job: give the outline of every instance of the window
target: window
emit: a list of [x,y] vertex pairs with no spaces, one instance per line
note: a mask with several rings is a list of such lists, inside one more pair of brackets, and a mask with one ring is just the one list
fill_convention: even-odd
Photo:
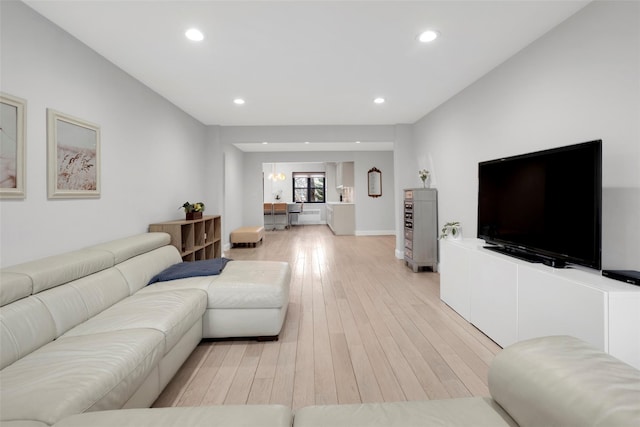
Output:
[[295,172],[292,174],[293,178],[293,186],[294,202],[313,203],[325,203],[325,172]]

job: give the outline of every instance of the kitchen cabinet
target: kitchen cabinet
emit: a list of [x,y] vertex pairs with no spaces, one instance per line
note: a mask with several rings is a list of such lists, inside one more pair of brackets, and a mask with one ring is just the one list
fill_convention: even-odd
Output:
[[354,162],[342,162],[337,164],[336,169],[336,187],[341,190],[344,187],[354,187]]
[[327,224],[335,235],[355,235],[355,205],[352,203],[327,203],[326,208]]

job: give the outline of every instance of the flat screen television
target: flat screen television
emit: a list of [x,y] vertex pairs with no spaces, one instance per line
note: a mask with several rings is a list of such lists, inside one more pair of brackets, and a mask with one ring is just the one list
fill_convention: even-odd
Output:
[[477,226],[478,236],[489,244],[488,248],[534,262],[540,262],[559,268],[571,263],[601,270],[602,160],[602,140],[589,142],[488,161],[479,162],[478,222]]

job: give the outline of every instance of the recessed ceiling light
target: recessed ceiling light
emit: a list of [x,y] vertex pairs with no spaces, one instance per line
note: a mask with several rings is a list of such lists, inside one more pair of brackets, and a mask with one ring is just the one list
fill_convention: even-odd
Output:
[[360,144],[362,142],[358,141],[355,141],[356,144]]
[[310,144],[310,142],[309,141],[305,141],[304,144]]
[[264,145],[267,145],[268,143],[269,142],[265,141],[261,143]]
[[238,105],[242,105],[245,104],[245,100],[241,98],[237,98],[233,100],[234,103]]
[[378,97],[374,99],[374,103],[379,104],[383,104],[385,101],[385,99],[381,97]]
[[203,33],[199,30],[195,28],[190,28],[192,29],[188,29],[185,33],[185,37],[192,41],[201,41],[205,38],[204,37]]
[[422,33],[418,36],[418,40],[421,42],[426,43],[434,41],[439,35],[440,34],[436,31],[432,30],[427,30]]

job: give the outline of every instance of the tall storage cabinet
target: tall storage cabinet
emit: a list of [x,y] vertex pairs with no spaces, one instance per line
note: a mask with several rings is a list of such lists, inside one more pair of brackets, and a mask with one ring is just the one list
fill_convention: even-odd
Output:
[[217,216],[204,216],[203,218],[194,220],[179,220],[153,224],[149,224],[149,232],[167,232],[171,237],[171,244],[179,250],[183,261],[195,261],[221,257],[221,218],[218,214]]
[[438,253],[437,210],[437,189],[426,188],[418,189],[404,189],[404,239],[405,243],[404,258],[406,264],[416,272],[422,267],[431,267],[432,271],[437,271]]

